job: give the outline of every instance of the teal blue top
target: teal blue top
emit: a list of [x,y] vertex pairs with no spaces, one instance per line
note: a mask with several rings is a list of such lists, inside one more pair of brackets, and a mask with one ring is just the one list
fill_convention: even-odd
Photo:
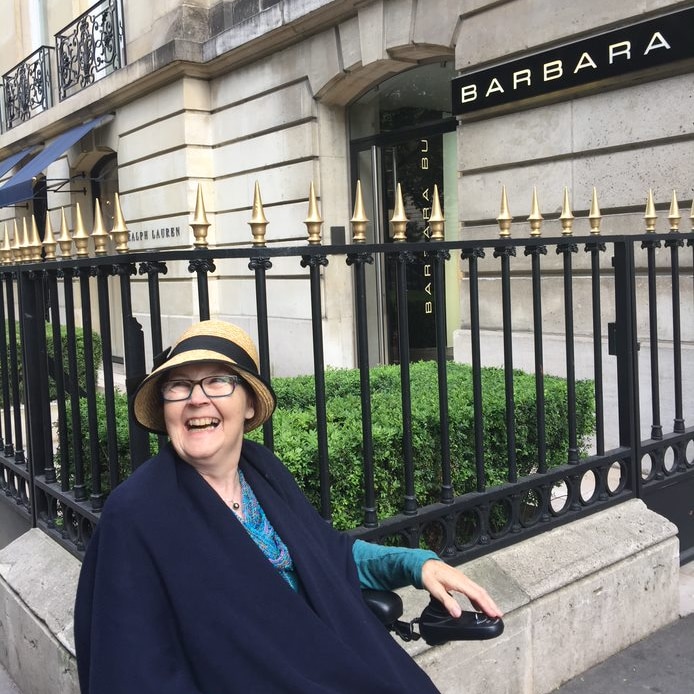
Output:
[[357,567],[359,579],[362,588],[382,590],[391,590],[411,585],[419,589],[423,587],[421,583],[421,573],[424,563],[430,559],[439,560],[438,554],[428,550],[383,546],[356,539],[352,552]]
[[[391,590],[411,585],[422,589],[421,572],[425,561],[439,558],[433,551],[383,546],[356,539],[352,551],[361,588],[381,590]],[[289,551],[269,521],[243,474],[239,471],[245,515],[241,521],[249,534],[264,554],[278,570],[280,574],[294,590],[299,590],[299,583]]]

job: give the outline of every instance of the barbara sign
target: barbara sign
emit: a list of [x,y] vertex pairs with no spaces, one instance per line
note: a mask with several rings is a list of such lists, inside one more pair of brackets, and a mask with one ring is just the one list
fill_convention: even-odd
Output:
[[458,115],[556,92],[687,59],[694,58],[694,7],[652,20],[642,22],[574,43],[566,45],[492,68],[460,76],[453,80],[453,114]]

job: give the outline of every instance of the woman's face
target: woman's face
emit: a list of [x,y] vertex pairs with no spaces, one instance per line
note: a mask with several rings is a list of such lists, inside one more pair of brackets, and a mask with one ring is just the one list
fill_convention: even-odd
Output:
[[[176,451],[182,459],[200,471],[223,471],[228,466],[238,464],[244,431],[245,421],[255,415],[252,398],[243,386],[237,385],[231,397],[209,398],[197,383],[188,400],[164,403],[164,416],[167,432]],[[230,370],[218,363],[190,365],[174,369],[165,376],[165,380],[182,379],[194,381],[210,376],[229,374]]]

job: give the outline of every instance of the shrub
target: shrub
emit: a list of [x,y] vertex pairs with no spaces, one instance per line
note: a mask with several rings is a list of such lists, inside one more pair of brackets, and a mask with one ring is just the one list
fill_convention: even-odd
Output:
[[[358,370],[329,370],[326,374],[328,439],[333,523],[339,529],[355,528],[362,523],[363,477],[360,383]],[[273,418],[274,451],[291,472],[312,503],[320,506],[314,379],[308,376],[275,379],[272,384],[278,398],[278,408]],[[375,488],[379,517],[384,518],[401,512],[404,493],[400,379],[399,366],[377,366],[370,371]],[[415,489],[418,504],[437,502],[441,481],[440,426],[436,364],[431,361],[411,364],[412,420]],[[449,430],[454,492],[459,495],[476,490],[474,423],[471,366],[449,362],[447,369],[449,396]],[[504,373],[502,369],[487,368],[482,370],[484,445],[484,466],[487,486],[495,486],[508,481]],[[519,477],[534,472],[537,462],[535,376],[517,371],[514,376],[515,424],[517,469]],[[545,377],[547,459],[550,466],[564,464],[568,456],[568,434],[565,379]],[[581,447],[585,446],[594,426],[592,381],[579,381],[576,385],[577,430]],[[122,477],[129,475],[128,414],[126,395],[116,393],[119,469]],[[102,488],[107,489],[106,415],[103,394],[97,394],[102,481]],[[81,407],[85,462],[89,452],[86,402]],[[248,434],[252,440],[262,441],[262,428]],[[151,449],[156,450],[156,437],[151,437]]]
[[[131,472],[129,442],[129,412],[127,395],[117,389],[114,393],[114,403],[117,450],[118,480],[122,482]],[[110,487],[110,477],[108,461],[108,441],[106,407],[106,398],[102,392],[96,392],[93,396],[95,402],[98,427],[96,438],[99,450],[99,467],[101,475],[101,490],[107,492]],[[91,492],[91,465],[90,444],[92,437],[89,427],[87,398],[80,398],[80,423],[82,436],[80,440],[80,448],[84,469],[85,483],[89,492]],[[67,439],[71,443],[69,453],[69,473],[70,485],[74,485],[74,441],[72,425],[72,411],[70,399],[66,403],[66,417]],[[53,459],[59,471],[62,463],[62,452],[59,446]],[[150,434],[150,450],[156,451],[157,437]]]
[[[74,344],[76,348],[77,376],[80,391],[84,392],[87,386],[86,379],[86,367],[84,353],[84,332],[82,328],[76,328]],[[49,399],[54,401],[57,397],[55,381],[53,374],[54,362],[53,328],[51,323],[45,323],[48,360],[51,365],[49,376]],[[93,376],[96,381],[99,366],[102,359],[102,344],[100,335],[92,331],[92,338],[94,366]],[[61,325],[61,347],[63,359],[63,369],[66,373],[68,369],[68,337],[66,327]],[[20,398],[23,398],[23,366],[21,358],[17,366],[18,370]],[[20,325],[16,321],[15,326],[16,334],[17,354],[21,356],[22,352]],[[3,371],[3,365],[0,363],[0,378],[10,378]],[[6,331],[6,342],[9,356],[9,333]],[[0,391],[0,406],[2,406],[2,395]]]
[[[361,524],[363,464],[359,372],[355,370],[329,370],[326,375],[328,438],[333,522],[339,528],[352,528]],[[399,366],[374,367],[370,372],[374,461],[374,480],[379,517],[389,517],[401,511],[404,492],[400,380]],[[276,378],[272,384],[278,397],[278,409],[273,419],[275,452],[291,471],[314,505],[319,506],[318,467],[314,384],[312,377]],[[416,497],[420,504],[436,503],[441,485],[440,422],[436,366],[435,362],[418,362],[411,365],[413,459]],[[456,494],[463,494],[476,489],[472,371],[469,365],[450,363],[446,367],[449,396],[449,429],[452,469],[452,483]],[[484,464],[487,487],[508,482],[507,443],[505,419],[505,382],[503,369],[487,368],[482,370],[484,445]],[[518,476],[524,476],[535,470],[537,462],[535,375],[516,371],[514,375],[516,457]],[[565,379],[545,377],[545,430],[548,464],[556,466],[566,462],[568,455],[568,434]],[[583,452],[594,425],[592,381],[581,381],[576,384],[577,430]],[[263,433],[255,431],[249,437],[261,441]]]

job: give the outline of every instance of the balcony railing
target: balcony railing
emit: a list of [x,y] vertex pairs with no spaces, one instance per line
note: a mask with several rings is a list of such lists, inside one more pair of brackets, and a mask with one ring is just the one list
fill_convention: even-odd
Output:
[[58,96],[61,101],[121,68],[126,62],[123,14],[120,0],[101,0],[56,35],[56,53],[58,73]]
[[47,46],[42,46],[23,61],[3,75],[4,103],[4,126],[7,130],[29,119],[36,114],[46,110],[52,106],[52,99],[50,57],[51,48]]

